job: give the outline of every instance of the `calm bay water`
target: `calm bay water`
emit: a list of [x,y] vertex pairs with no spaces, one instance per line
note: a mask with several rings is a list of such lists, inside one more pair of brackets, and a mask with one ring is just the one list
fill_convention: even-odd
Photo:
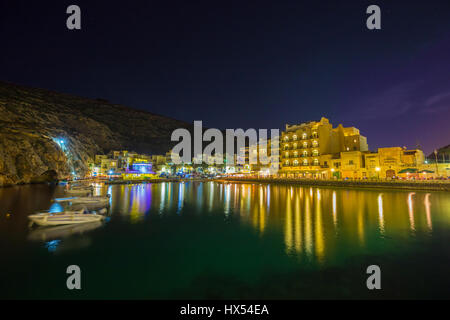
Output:
[[[0,189],[0,298],[115,299],[233,298],[270,299],[326,298],[450,298],[450,194],[443,192],[419,192],[384,190],[352,190],[257,184],[225,184],[213,182],[188,182],[133,185],[96,186],[95,194],[111,194],[111,205],[107,222],[66,227],[29,228],[27,216],[37,210],[57,209],[50,199],[63,195],[63,188],[38,185]],[[66,267],[74,264],[80,266],[82,273],[82,291],[66,290]],[[366,287],[366,268],[373,264],[379,265],[382,273],[382,291],[369,291]]]

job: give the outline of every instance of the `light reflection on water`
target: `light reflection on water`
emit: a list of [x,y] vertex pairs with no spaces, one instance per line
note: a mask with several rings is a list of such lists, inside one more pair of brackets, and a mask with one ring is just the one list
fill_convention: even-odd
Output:
[[[241,184],[237,183],[195,182],[171,183],[164,182],[155,184],[113,185],[94,184],[94,195],[110,194],[110,212],[113,217],[126,217],[130,223],[138,223],[151,215],[182,215],[194,213],[198,215],[223,214],[224,219],[237,219],[240,224],[249,225],[262,237],[268,230],[278,232],[282,237],[287,255],[314,258],[318,262],[324,261],[341,249],[343,245],[365,248],[368,242],[381,241],[398,237],[405,239],[412,239],[418,235],[432,236],[433,226],[449,227],[450,197],[446,192],[419,192],[384,190],[352,190],[319,188],[270,184]],[[4,189],[0,194],[0,199],[6,211],[25,211],[18,205],[18,198],[12,203],[7,196],[13,190]],[[60,204],[50,202],[51,197],[44,193],[45,197],[40,196],[35,200],[41,204],[38,209],[59,212],[63,210]],[[34,210],[30,207],[23,215],[31,214]],[[46,200],[49,204],[47,208],[41,206]],[[62,196],[58,188],[54,196]],[[15,192],[16,198],[22,194]]]
[[251,184],[184,182],[186,183],[168,183],[141,185],[110,186],[108,190],[112,195],[112,211],[121,215],[129,215],[130,222],[134,223],[155,212],[161,215],[175,213],[182,216],[185,210],[192,211],[198,214],[220,212],[227,218],[231,215],[239,217],[240,223],[251,225],[262,237],[268,229],[282,232],[284,240],[286,254],[313,258],[320,262],[336,252],[340,240],[351,246],[365,247],[368,241],[380,241],[387,237],[415,238],[416,233],[432,235],[432,227],[435,213],[441,223],[449,224],[449,215],[442,210],[435,212],[434,208],[449,208],[449,196],[444,193],[436,193],[378,190],[349,190],[277,185]]
[[[332,270],[332,277],[340,277],[340,283],[351,283],[351,290],[360,290],[360,274],[364,274],[367,263],[380,264],[398,278],[403,277],[402,296],[434,293],[448,296],[449,279],[447,268],[450,258],[446,246],[450,229],[450,197],[448,192],[397,191],[384,189],[333,189],[271,184],[250,184],[207,182],[164,183],[129,185],[96,185],[94,195],[111,195],[108,221],[90,224],[29,229],[27,215],[39,210],[47,210],[52,206],[51,198],[63,196],[62,189],[43,186],[28,186],[0,189],[0,240],[8,245],[0,246],[0,253],[9,259],[10,263],[0,265],[1,273],[7,275],[18,270],[17,274],[25,274],[29,265],[41,264],[46,266],[33,274],[33,279],[42,279],[41,287],[48,288],[47,296],[53,297],[62,293],[52,286],[54,274],[60,272],[60,266],[75,262],[89,266],[94,278],[117,279],[121,282],[116,291],[103,288],[103,282],[91,283],[92,297],[133,297],[135,276],[142,280],[142,287],[136,297],[173,297],[173,292],[181,288],[187,290],[182,297],[205,296],[216,280],[218,292],[223,290],[222,279],[226,283],[239,283],[228,287],[226,297],[236,298],[244,288],[250,289],[248,297],[259,297],[265,287],[268,292],[265,298],[273,298],[284,292],[285,297],[309,296],[310,288],[317,286],[324,290],[331,288],[327,277],[322,277],[322,270]],[[22,297],[25,292],[36,284],[20,276],[0,278],[16,297]],[[425,280],[422,287],[407,287],[418,277]],[[290,285],[307,283],[307,290]],[[332,297],[341,297],[340,287],[335,287],[337,293]],[[296,273],[300,270],[311,272],[307,274]],[[434,290],[440,284],[444,289]],[[334,272],[335,268],[341,268],[339,273]]]

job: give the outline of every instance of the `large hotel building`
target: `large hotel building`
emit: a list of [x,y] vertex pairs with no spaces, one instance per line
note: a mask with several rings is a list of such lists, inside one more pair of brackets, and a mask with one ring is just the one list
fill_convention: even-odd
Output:
[[379,148],[377,152],[370,152],[366,138],[356,127],[344,127],[340,125],[334,128],[327,118],[321,118],[321,120],[292,125],[287,125],[280,138],[280,168],[279,175],[286,177],[323,178],[390,178],[408,171],[421,170],[424,165],[424,153],[420,150],[408,150],[399,147]]

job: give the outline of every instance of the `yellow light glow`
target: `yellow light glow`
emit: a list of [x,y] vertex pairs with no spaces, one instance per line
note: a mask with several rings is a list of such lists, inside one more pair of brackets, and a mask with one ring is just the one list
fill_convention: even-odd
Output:
[[384,221],[383,204],[383,200],[381,192],[378,197],[378,206],[379,218],[380,230],[381,234],[384,234],[384,229],[385,231],[384,225]]
[[408,194],[408,201],[407,199],[408,204],[409,218],[410,222],[410,226],[411,230],[415,231],[414,214],[413,201],[413,197],[415,194],[416,193],[412,192]]
[[430,205],[431,207],[431,204],[429,200],[430,194],[431,193],[427,193],[425,197],[425,201],[424,201],[426,212],[426,216],[427,224],[430,230],[432,230],[431,212]]

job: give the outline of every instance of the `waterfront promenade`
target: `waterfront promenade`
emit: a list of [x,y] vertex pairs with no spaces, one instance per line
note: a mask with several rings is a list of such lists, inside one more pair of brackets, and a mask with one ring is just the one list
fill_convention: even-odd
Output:
[[200,181],[203,182],[212,181],[225,182],[248,183],[263,183],[288,184],[310,186],[353,188],[368,188],[397,189],[418,190],[441,191],[450,191],[450,180],[350,180],[326,180],[312,179],[290,178],[256,177],[223,177],[216,179],[202,179],[198,178],[192,179],[165,179],[159,178],[155,179],[135,180],[113,180],[101,181],[107,184],[130,184],[151,183],[174,182]]
[[424,190],[437,191],[450,191],[450,180],[322,180],[314,179],[288,178],[256,177],[231,177],[227,178],[222,178],[217,181],[228,182],[255,183],[295,184],[296,185],[333,187],[354,188],[380,188]]

